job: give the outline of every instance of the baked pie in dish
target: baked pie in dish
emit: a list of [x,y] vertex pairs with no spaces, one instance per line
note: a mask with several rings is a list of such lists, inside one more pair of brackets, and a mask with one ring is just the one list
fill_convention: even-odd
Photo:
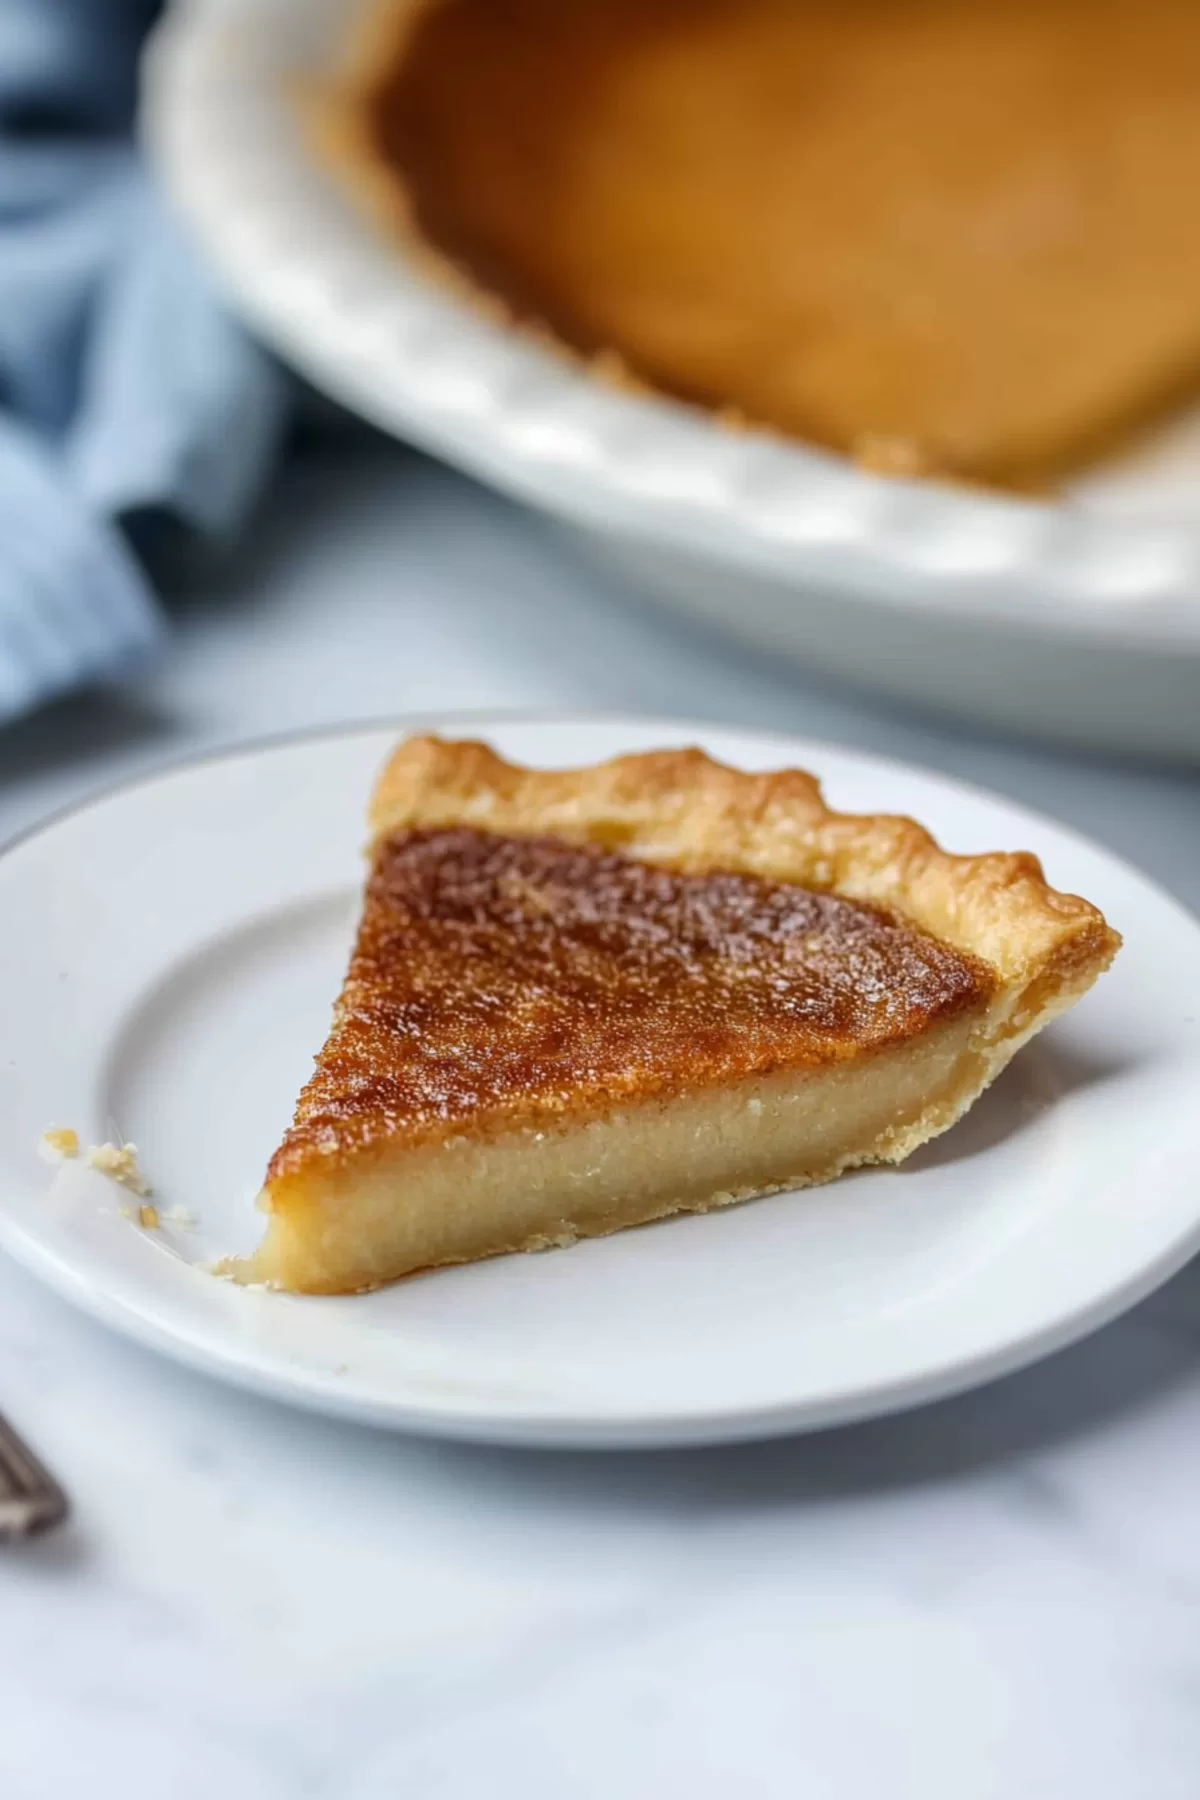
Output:
[[477,297],[643,385],[853,456],[870,468],[897,473],[939,472],[1023,488],[1090,459],[1200,385],[1200,233],[1190,221],[1200,177],[1200,10],[1193,0],[474,0],[374,0],[348,71],[325,97],[326,138],[373,206]]
[[1089,902],[1051,889],[1032,855],[950,856],[913,820],[830,812],[813,777],[799,771],[744,774],[691,749],[635,755],[591,767],[551,772],[512,766],[482,744],[416,737],[401,744],[381,774],[370,805],[369,873],[358,937],[328,1039],[268,1172],[260,1201],[269,1219],[261,1248],[231,1270],[237,1278],[310,1293],[360,1291],[427,1267],[558,1245],[657,1219],[829,1180],[862,1163],[896,1163],[956,1121],[1032,1035],[1085,992],[1114,956],[1120,940]]

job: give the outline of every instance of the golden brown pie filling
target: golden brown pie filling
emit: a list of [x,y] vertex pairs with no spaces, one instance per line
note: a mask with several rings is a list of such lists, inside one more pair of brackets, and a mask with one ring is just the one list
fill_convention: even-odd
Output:
[[581,353],[613,352],[646,384],[907,473],[928,467],[1004,482],[1032,481],[1092,454],[1191,390],[1200,378],[1200,38],[1197,0],[433,0],[393,0],[403,27],[360,95],[373,155],[393,176],[421,236],[523,320],[540,322]]
[[268,1178],[282,1174],[306,1144],[343,1152],[399,1130],[414,1144],[464,1119],[555,1117],[567,1101],[577,1114],[889,1048],[970,1008],[997,985],[987,966],[878,908],[743,874],[680,874],[590,846],[457,828],[398,832],[376,848],[361,928],[331,1040],[302,1101],[302,1117],[275,1157]]

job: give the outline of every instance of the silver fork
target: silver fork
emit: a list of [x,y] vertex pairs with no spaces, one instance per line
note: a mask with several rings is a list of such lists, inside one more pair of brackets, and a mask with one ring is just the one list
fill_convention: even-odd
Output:
[[31,1537],[56,1527],[66,1518],[69,1508],[65,1492],[0,1414],[0,1541]]

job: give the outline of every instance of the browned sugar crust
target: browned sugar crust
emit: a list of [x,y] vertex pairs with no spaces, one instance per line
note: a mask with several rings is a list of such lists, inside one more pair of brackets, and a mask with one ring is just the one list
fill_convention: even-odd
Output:
[[338,1158],[386,1141],[425,1142],[469,1121],[471,1129],[549,1122],[569,1109],[573,1117],[790,1068],[821,1065],[889,1047],[987,1000],[997,985],[989,966],[878,907],[743,873],[681,873],[591,845],[452,827],[397,830],[376,844],[359,935],[332,1031],[267,1178],[273,1181],[316,1154]]

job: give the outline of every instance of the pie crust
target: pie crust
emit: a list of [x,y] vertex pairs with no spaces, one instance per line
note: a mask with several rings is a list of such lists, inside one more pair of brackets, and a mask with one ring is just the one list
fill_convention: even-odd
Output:
[[356,1291],[432,1265],[557,1244],[778,1189],[815,1184],[863,1162],[897,1162],[958,1119],[1031,1035],[1078,998],[1113,958],[1120,941],[1093,905],[1050,888],[1031,854],[951,856],[911,819],[839,814],[825,807],[817,781],[799,770],[748,775],[690,749],[631,756],[579,770],[517,768],[483,744],[417,736],[400,745],[378,779],[369,810],[371,868],[359,938],[331,1033],[263,1186],[268,1229],[258,1253],[230,1270],[239,1278],[314,1293]]

